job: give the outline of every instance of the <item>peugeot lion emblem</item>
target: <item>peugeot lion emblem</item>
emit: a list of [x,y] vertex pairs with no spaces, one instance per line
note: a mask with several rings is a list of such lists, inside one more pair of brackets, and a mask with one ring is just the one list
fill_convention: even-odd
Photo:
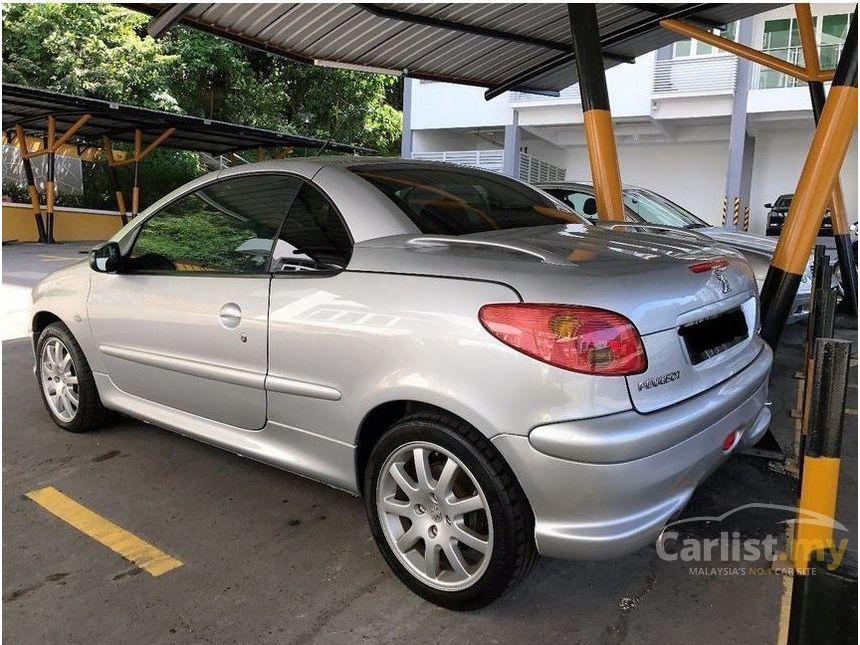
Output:
[[728,280],[724,274],[724,269],[721,267],[717,267],[712,270],[713,277],[719,281],[723,294],[729,294],[732,290],[731,286]]

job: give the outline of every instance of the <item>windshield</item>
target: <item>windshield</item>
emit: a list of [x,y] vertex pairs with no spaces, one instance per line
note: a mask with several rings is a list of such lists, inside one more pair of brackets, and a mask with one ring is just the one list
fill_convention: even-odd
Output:
[[774,204],[774,208],[783,208],[787,209],[790,206],[793,194],[783,194],[785,195],[780,195]]
[[710,227],[708,224],[677,204],[651,191],[640,189],[625,189],[623,193],[625,206],[643,223],[662,225],[689,229]]
[[352,166],[349,170],[373,185],[389,198],[425,234],[448,235],[462,235],[508,229],[570,223],[581,224],[586,222],[562,203],[539,191],[521,183],[493,173],[473,170],[394,163]]

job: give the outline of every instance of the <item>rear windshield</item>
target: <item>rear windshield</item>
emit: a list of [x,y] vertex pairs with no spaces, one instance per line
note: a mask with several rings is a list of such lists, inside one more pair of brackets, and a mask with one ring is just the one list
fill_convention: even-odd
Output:
[[461,235],[516,228],[572,223],[581,224],[585,221],[567,207],[546,194],[500,175],[466,169],[439,168],[409,164],[354,165],[350,171],[371,183],[403,211],[423,234]]

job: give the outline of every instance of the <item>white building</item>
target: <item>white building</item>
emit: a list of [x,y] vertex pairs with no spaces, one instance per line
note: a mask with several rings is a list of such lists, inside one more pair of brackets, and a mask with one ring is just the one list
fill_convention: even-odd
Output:
[[[606,72],[623,182],[655,189],[714,224],[720,225],[729,163],[729,132],[739,70],[738,58],[689,39],[638,58],[634,64],[620,64]],[[513,172],[528,178],[523,164],[531,164],[532,179],[540,172],[544,178],[590,179],[578,85],[565,89],[556,97],[510,92],[486,102],[481,88],[407,79],[405,106],[403,156],[451,160],[502,171],[506,134],[509,148],[518,147],[521,166]],[[815,128],[806,84],[752,65],[747,103],[746,178],[751,232],[763,234],[766,222],[764,203],[773,201],[781,193],[793,193]],[[791,4],[751,18],[745,30],[753,47],[802,65],[802,54]],[[835,67],[855,5],[849,4],[812,4],[822,68]],[[841,175],[850,220],[857,220],[857,141],[855,132]],[[737,23],[728,27],[727,35],[734,37],[739,30]]]

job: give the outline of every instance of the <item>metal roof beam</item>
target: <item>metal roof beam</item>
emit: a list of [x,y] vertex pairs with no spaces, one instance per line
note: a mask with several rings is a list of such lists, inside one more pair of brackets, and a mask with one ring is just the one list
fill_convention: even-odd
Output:
[[[552,50],[564,52],[572,52],[573,48],[571,44],[529,36],[473,25],[391,9],[374,4],[355,3],[355,6],[376,16],[399,21],[427,26],[500,40],[525,44]],[[633,63],[633,58],[607,53],[603,56],[608,59],[626,63]]]
[[[698,3],[696,4],[688,4],[671,10],[667,9],[658,14],[654,14],[650,17],[618,30],[601,38],[601,45],[603,49],[622,43],[627,40],[650,30],[659,25],[662,20],[673,18],[686,18],[694,13],[707,7],[709,3]],[[561,55],[537,65],[509,79],[485,92],[485,99],[489,100],[518,87],[526,86],[531,81],[553,70],[562,65],[572,63],[576,57],[572,52]]]
[[[625,6],[650,13],[654,15],[661,15],[666,13],[667,9],[663,6],[659,4],[643,3],[625,3]],[[696,23],[709,29],[716,29],[722,31],[726,29],[726,24],[721,22],[703,17],[695,16],[689,16],[686,20]]]
[[196,7],[196,3],[173,3],[165,6],[150,22],[146,28],[147,33],[156,40],[167,32],[172,27],[179,22],[182,18]]
[[572,51],[572,45],[566,43],[544,39],[498,30],[491,28],[468,24],[386,8],[376,4],[355,3],[354,6],[379,17],[452,31],[481,36],[511,42],[516,42],[558,51]]

